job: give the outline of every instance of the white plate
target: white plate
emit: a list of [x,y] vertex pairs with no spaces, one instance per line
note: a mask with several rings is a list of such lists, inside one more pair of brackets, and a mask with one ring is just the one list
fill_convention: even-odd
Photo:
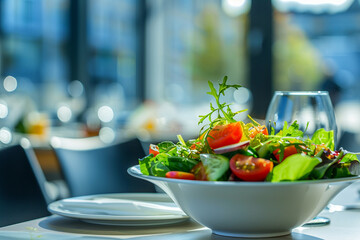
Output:
[[166,194],[156,193],[122,193],[118,194],[106,194],[77,197],[60,200],[49,204],[48,209],[51,213],[80,220],[86,222],[107,225],[132,226],[144,226],[169,224],[183,221],[188,219],[188,216],[178,208],[175,204]]

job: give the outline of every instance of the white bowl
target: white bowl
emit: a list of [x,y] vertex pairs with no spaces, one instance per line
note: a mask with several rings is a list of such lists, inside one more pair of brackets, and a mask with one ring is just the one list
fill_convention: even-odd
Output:
[[346,178],[308,181],[288,182],[273,183],[269,182],[217,182],[173,179],[143,175],[140,171],[138,166],[134,166],[128,169],[128,173],[133,176],[153,183],[165,191],[173,200],[186,214],[199,223],[211,229],[215,234],[227,236],[240,237],[272,237],[290,234],[291,230],[302,225],[320,213],[326,206],[332,198],[336,196],[339,192],[360,178],[359,176]]

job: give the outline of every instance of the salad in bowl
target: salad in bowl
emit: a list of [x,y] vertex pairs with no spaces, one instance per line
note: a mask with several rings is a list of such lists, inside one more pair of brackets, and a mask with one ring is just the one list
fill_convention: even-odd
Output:
[[234,116],[245,110],[233,112],[229,104],[221,102],[221,98],[229,88],[239,89],[240,85],[228,85],[226,76],[217,89],[209,82],[210,91],[208,93],[215,98],[216,105],[210,104],[210,113],[200,116],[199,124],[204,124],[197,138],[186,141],[178,134],[178,142],[166,141],[150,145],[148,155],[139,160],[139,164],[128,169],[129,175],[151,182],[166,192],[181,209],[194,220],[211,229],[213,233],[226,236],[247,237],[271,237],[289,234],[295,228],[307,222],[320,213],[335,196],[346,187],[359,179],[359,161],[356,154],[348,152],[343,149],[334,150],[334,133],[320,128],[310,137],[305,136],[305,131],[301,131],[297,122],[285,124],[282,130],[275,133],[274,128],[269,129],[249,117],[249,122],[237,121]]
[[222,103],[220,99],[227,89],[233,88],[238,89],[241,85],[227,85],[227,77],[224,77],[217,90],[211,82],[209,82],[210,91],[207,93],[214,97],[217,106],[210,105],[210,113],[200,116],[199,124],[203,124],[207,119],[209,123],[203,125],[198,138],[185,141],[179,134],[177,143],[166,141],[156,144],[150,144],[148,155],[139,160],[141,173],[145,175],[170,178],[194,180],[215,181],[257,181],[273,182],[326,179],[355,176],[359,174],[359,161],[355,153],[351,153],[343,149],[334,149],[334,132],[323,129],[318,129],[311,138],[305,135],[305,131],[300,131],[298,122],[286,123],[281,131],[275,133],[274,128],[268,129],[265,125],[261,125],[249,116],[249,123],[235,120],[236,115],[247,110],[233,112],[228,103]]

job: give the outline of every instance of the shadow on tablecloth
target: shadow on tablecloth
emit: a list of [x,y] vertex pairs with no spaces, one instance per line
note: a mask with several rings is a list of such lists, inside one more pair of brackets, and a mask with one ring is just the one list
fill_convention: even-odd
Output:
[[[152,226],[122,226],[104,225],[88,223],[75,219],[67,218],[54,215],[39,222],[39,226],[44,229],[65,233],[86,234],[93,235],[112,236],[120,238],[123,237],[135,238],[141,235],[158,235],[156,239],[159,239],[159,235],[165,235],[170,233],[175,234],[184,235],[182,234],[190,232],[193,234],[196,232],[198,232],[206,238],[198,238],[201,239],[211,239],[211,230],[191,220],[187,220],[183,222],[164,225]],[[144,236],[141,238],[144,239]]]
[[[229,240],[240,239],[238,238],[226,237],[217,235],[211,233],[211,230],[191,220],[184,221],[184,222],[166,225],[154,226],[117,226],[93,224],[74,219],[57,216],[55,215],[45,219],[39,223],[39,226],[44,229],[63,233],[76,234],[86,234],[89,236],[83,236],[75,239],[99,239],[99,237],[108,240],[112,239],[127,238],[135,240],[136,239],[159,240],[165,239],[198,240]],[[324,240],[320,238],[304,234],[293,232],[292,234],[280,237],[265,238],[271,240]],[[239,238],[243,240],[249,239],[253,240],[255,238]]]

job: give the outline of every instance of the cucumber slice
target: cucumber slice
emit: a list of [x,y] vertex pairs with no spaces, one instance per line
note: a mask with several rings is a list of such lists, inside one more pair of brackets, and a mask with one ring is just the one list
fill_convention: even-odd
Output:
[[224,174],[228,171],[229,171],[229,159],[226,157],[221,155],[211,154],[200,154],[200,159],[204,166],[206,172],[207,178],[210,181],[216,181],[221,180]]

